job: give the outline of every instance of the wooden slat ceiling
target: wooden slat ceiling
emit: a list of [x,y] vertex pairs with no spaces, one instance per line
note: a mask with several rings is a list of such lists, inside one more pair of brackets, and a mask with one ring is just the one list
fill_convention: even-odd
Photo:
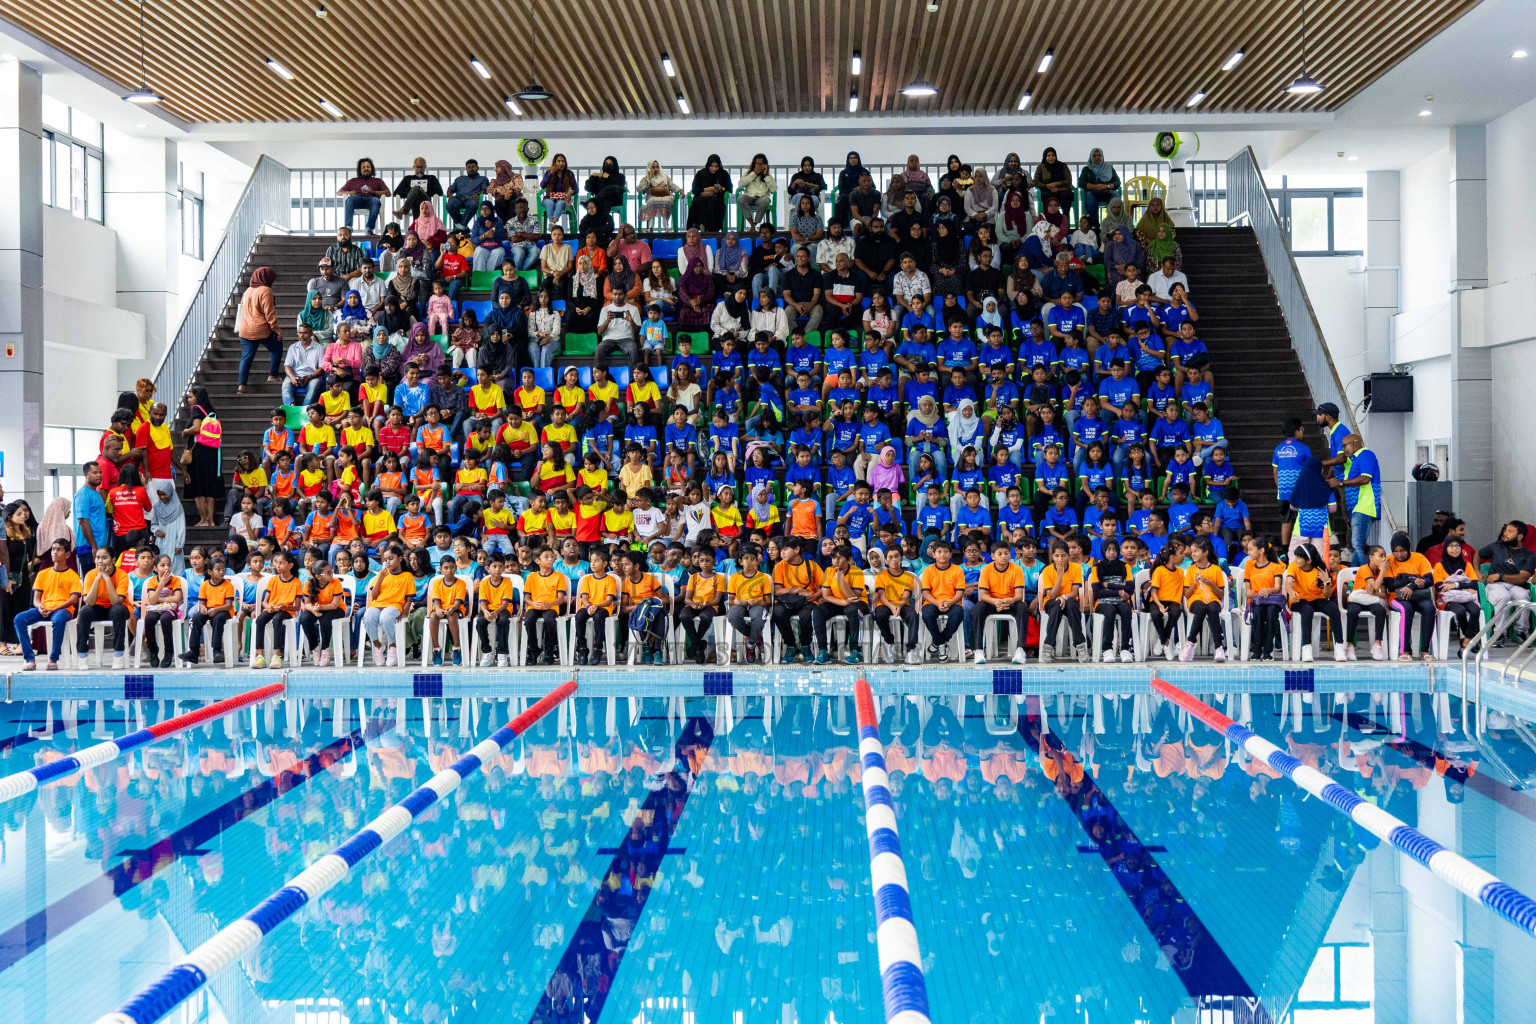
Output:
[[[1301,9],[1297,0],[946,0],[931,14],[920,0],[326,0],[327,17],[315,16],[321,0],[147,0],[148,80],[172,112],[192,122],[330,122],[317,103],[327,98],[355,121],[517,120],[502,103],[535,73],[556,99],[521,105],[527,120],[678,118],[675,94],[684,92],[696,117],[767,117],[846,112],[849,92],[858,88],[861,114],[1012,114],[1023,91],[1032,92],[1031,114],[1179,113],[1197,87],[1208,92],[1200,112],[1316,112],[1341,105],[1478,3],[1466,0],[1309,0],[1306,11],[1309,71],[1328,87],[1321,95],[1294,98],[1283,91],[1299,72]],[[129,88],[139,84],[138,5],[134,0],[0,0],[0,15]],[[907,98],[899,90],[921,73],[941,90],[933,99]],[[298,76],[285,82],[264,65],[271,57]],[[1218,68],[1240,46],[1248,55],[1231,73]],[[664,51],[675,61],[677,78],[667,79],[659,62]],[[471,52],[492,71],[484,81],[468,65]],[[849,58],[856,49],[863,57],[863,75],[850,75]],[[1034,70],[1047,48],[1056,60],[1044,76]]]

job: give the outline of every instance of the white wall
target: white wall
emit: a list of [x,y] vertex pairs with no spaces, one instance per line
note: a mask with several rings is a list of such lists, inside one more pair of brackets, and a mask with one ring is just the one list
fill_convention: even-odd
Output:
[[1363,372],[1365,339],[1365,300],[1366,274],[1359,272],[1362,260],[1354,256],[1298,257],[1296,262],[1309,298],[1348,399],[1352,405],[1357,404],[1363,395],[1362,384],[1356,378]]
[[1531,276],[1536,252],[1536,205],[1529,201],[1532,187],[1536,187],[1536,101],[1532,101],[1489,123],[1487,127],[1487,146],[1489,193],[1489,252],[1488,269],[1490,285]]
[[206,143],[182,141],[177,144],[178,159],[187,170],[203,172],[204,222],[204,258],[200,261],[182,253],[178,266],[177,283],[180,311],[184,312],[206,271],[207,263],[216,252],[227,223],[250,175],[251,167]]
[[1401,176],[1402,214],[1401,229],[1403,311],[1410,311],[1445,301],[1450,285],[1450,252],[1446,240],[1450,218],[1449,186],[1450,152],[1445,148],[1403,169]]

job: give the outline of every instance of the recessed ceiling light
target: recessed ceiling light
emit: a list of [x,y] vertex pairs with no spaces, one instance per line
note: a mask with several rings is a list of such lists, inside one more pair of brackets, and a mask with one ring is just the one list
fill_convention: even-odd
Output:
[[851,76],[860,76],[862,68],[862,60],[860,51],[855,50],[851,56],[850,69]]
[[1516,49],[1511,55],[1512,59],[1523,59],[1528,56],[1528,52],[1523,49]]
[[1032,99],[1032,94],[1029,92],[1025,92],[1021,96],[1018,102],[1017,111],[1024,111],[1029,105]]
[[1222,66],[1221,71],[1225,72],[1233,70],[1245,57],[1245,51],[1240,48],[1235,51],[1232,54]]
[[1205,98],[1206,94],[1203,90],[1197,89],[1186,103],[1186,108],[1192,108],[1196,106]]
[[323,99],[319,101],[319,105],[322,109],[333,117],[338,119],[345,116],[343,112],[334,104],[328,100]]
[[420,103],[420,99],[419,96],[414,95],[410,97],[410,102],[412,105],[416,105]]
[[1356,161],[1360,158],[1356,155],[1351,155],[1347,157],[1347,161]]
[[137,122],[134,127],[142,129],[148,127],[148,124],[145,122]]
[[936,95],[939,90],[920,76],[902,90],[903,95],[910,97],[928,97]]
[[1037,66],[1037,72],[1042,74],[1048,71],[1054,59],[1052,50],[1047,50]]
[[857,112],[859,104],[859,98],[857,90],[850,92],[848,103],[848,109],[850,113]]
[[489,80],[492,76],[488,69],[478,59],[471,55],[469,61],[475,72],[483,79]]
[[1432,110],[1427,108],[1419,110],[1418,117],[1428,117],[1432,116]]
[[667,53],[663,52],[661,55],[661,62],[663,70],[666,76],[670,78],[675,77],[675,68],[671,59]]
[[509,110],[516,116],[523,116],[523,112],[513,97],[504,97],[504,103]]
[[295,75],[289,70],[277,61],[273,59],[267,59],[265,62],[266,66],[282,78],[289,81],[295,80]]
[[690,106],[687,99],[681,92],[676,95],[676,102],[679,109],[682,114],[687,115],[691,114]]

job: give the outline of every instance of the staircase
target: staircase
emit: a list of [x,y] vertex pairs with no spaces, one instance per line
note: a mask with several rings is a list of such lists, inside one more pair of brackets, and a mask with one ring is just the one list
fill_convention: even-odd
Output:
[[1307,428],[1305,440],[1321,458],[1326,456],[1326,446],[1313,414],[1315,404],[1268,274],[1257,240],[1249,227],[1182,228],[1177,237],[1183,252],[1183,271],[1191,281],[1191,301],[1200,316],[1196,333],[1209,349],[1218,414],[1229,442],[1229,453],[1256,531],[1278,537],[1280,522],[1271,466],[1272,449],[1282,440],[1281,425],[1288,416],[1297,416]]
[[[207,389],[221,420],[223,468],[226,484],[230,481],[235,459],[243,449],[258,450],[273,409],[282,404],[280,384],[266,382],[269,354],[261,350],[252,366],[245,395],[236,393],[241,346],[236,327],[239,300],[255,268],[268,265],[277,273],[273,289],[278,320],[284,331],[284,346],[296,339],[295,325],[306,295],[306,283],[318,273],[318,261],[332,240],[326,237],[263,234],[252,250],[241,273],[239,287],[231,292],[194,379]],[[188,546],[221,545],[228,534],[227,528],[195,529],[190,525],[196,521],[195,507],[187,500]]]

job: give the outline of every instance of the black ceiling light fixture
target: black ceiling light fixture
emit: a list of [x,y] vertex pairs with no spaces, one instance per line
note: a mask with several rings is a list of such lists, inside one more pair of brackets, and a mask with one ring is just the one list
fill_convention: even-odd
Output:
[[[532,102],[544,101],[554,98],[554,94],[538,83],[532,55],[534,51],[530,47],[530,81],[525,87],[514,94],[517,99]],[[528,5],[531,19],[533,23],[533,38],[540,38],[537,11],[533,2],[530,0]]]
[[1301,72],[1299,77],[1285,90],[1292,95],[1313,95],[1323,91],[1324,87],[1320,82],[1310,76],[1307,71],[1305,49],[1305,0],[1301,0],[1300,6],[1301,10]]
[[161,97],[148,85],[147,78],[145,28],[145,0],[140,0],[140,41],[141,75],[139,86],[122,96],[127,102],[139,104],[151,104],[161,102]]

